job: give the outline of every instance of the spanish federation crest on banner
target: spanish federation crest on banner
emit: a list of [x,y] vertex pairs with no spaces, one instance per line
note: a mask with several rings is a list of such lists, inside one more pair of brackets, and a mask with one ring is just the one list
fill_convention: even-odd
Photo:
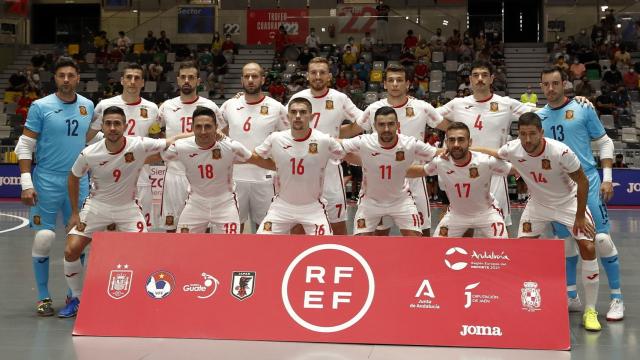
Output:
[[236,271],[232,273],[232,281],[231,292],[232,296],[239,300],[243,300],[253,295],[255,290],[255,286],[256,272],[248,271]]
[[522,305],[524,310],[531,312],[539,311],[541,306],[541,292],[536,282],[528,281],[523,283],[523,287],[521,290],[521,299]]
[[366,220],[363,218],[357,220],[357,227],[358,229],[362,229],[366,228]]
[[79,110],[80,114],[84,116],[88,114],[86,107],[81,105],[80,107],[79,105]]
[[333,110],[334,109],[334,105],[333,100],[326,100],[325,105],[325,109],[329,110]]
[[108,283],[107,292],[110,297],[116,300],[122,299],[128,295],[130,291],[133,278],[133,271],[128,269],[128,265],[122,265],[118,264],[115,269],[110,271],[109,279]]

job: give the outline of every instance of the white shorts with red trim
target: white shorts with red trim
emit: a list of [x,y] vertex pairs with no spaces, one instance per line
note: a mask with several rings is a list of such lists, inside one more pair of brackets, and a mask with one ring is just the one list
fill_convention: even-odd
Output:
[[346,197],[343,179],[343,173],[341,165],[334,164],[330,161],[327,165],[325,172],[323,195],[322,195],[327,205],[326,209],[329,220],[332,223],[342,222],[347,220]]
[[412,230],[417,232],[421,232],[420,218],[419,213],[413,198],[409,193],[405,197],[400,199],[392,203],[381,203],[369,198],[365,195],[360,199],[354,219],[354,235],[374,232],[383,217],[389,217],[400,230]]
[[188,196],[190,187],[187,179],[184,174],[177,174],[173,173],[168,169],[166,173],[163,186],[162,205],[161,211],[162,227],[167,230],[175,230],[182,211],[185,205],[186,200]]
[[147,232],[146,223],[142,215],[140,207],[132,200],[130,204],[120,205],[112,205],[94,200],[96,199],[87,198],[79,214],[80,220],[80,224],[72,228],[69,232],[70,235],[78,235],[88,238],[92,238],[93,233],[99,231],[141,232]]
[[257,224],[261,223],[266,215],[273,199],[275,192],[273,181],[255,182],[235,180],[239,209],[241,223],[245,223],[250,217],[253,222]]
[[[582,240],[593,240],[583,233],[573,234],[573,228],[577,207],[577,198],[572,198],[564,204],[559,206],[557,205],[550,206],[540,204],[531,199],[528,202],[521,216],[518,233],[518,237],[536,237],[544,233],[546,224],[555,221],[565,226],[575,239]],[[588,208],[586,208],[586,219],[593,224],[593,218]]]
[[325,209],[325,204],[319,200],[313,203],[305,205],[296,205],[290,204],[277,197],[276,197],[272,203],[266,216],[260,225],[257,232],[259,234],[289,234],[291,229],[298,224],[302,225],[306,234],[313,235],[332,235],[332,231],[327,216]]
[[193,195],[188,198],[185,206],[180,216],[177,227],[178,232],[187,233],[203,233],[210,227],[211,233],[220,234],[236,234],[240,232],[240,227],[237,198],[235,193],[231,193],[216,197],[204,198]]
[[474,229],[474,237],[479,238],[508,238],[508,234],[506,225],[502,216],[497,209],[493,207],[484,212],[473,216],[465,215],[458,215],[448,210],[441,220],[432,235],[433,237],[462,237],[468,229]]
[[512,225],[510,202],[506,177],[497,175],[493,175],[491,180],[491,184],[490,191],[497,203],[498,210],[501,212],[504,219],[505,224],[508,226]]

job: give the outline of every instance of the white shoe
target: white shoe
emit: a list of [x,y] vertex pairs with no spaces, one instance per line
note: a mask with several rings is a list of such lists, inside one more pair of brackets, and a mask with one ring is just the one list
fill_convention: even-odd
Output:
[[581,312],[583,311],[583,307],[580,299],[578,295],[574,298],[569,297],[568,300],[568,308],[569,312]]
[[623,319],[624,317],[624,305],[622,299],[612,299],[610,303],[609,311],[607,312],[606,319],[609,321],[619,321]]

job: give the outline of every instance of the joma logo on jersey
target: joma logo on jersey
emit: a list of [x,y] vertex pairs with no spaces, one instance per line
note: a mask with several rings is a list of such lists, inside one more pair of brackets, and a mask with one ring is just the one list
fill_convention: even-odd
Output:
[[462,325],[462,329],[460,332],[460,336],[501,336],[503,335],[500,327],[495,326],[493,327],[489,326],[471,325]]

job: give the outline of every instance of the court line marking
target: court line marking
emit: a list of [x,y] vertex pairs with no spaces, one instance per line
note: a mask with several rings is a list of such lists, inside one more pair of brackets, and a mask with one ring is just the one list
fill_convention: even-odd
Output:
[[29,225],[29,219],[20,216],[8,214],[0,213],[0,215],[5,216],[6,216],[22,220],[22,224],[12,227],[12,228],[0,230],[0,234],[16,230],[26,226]]

